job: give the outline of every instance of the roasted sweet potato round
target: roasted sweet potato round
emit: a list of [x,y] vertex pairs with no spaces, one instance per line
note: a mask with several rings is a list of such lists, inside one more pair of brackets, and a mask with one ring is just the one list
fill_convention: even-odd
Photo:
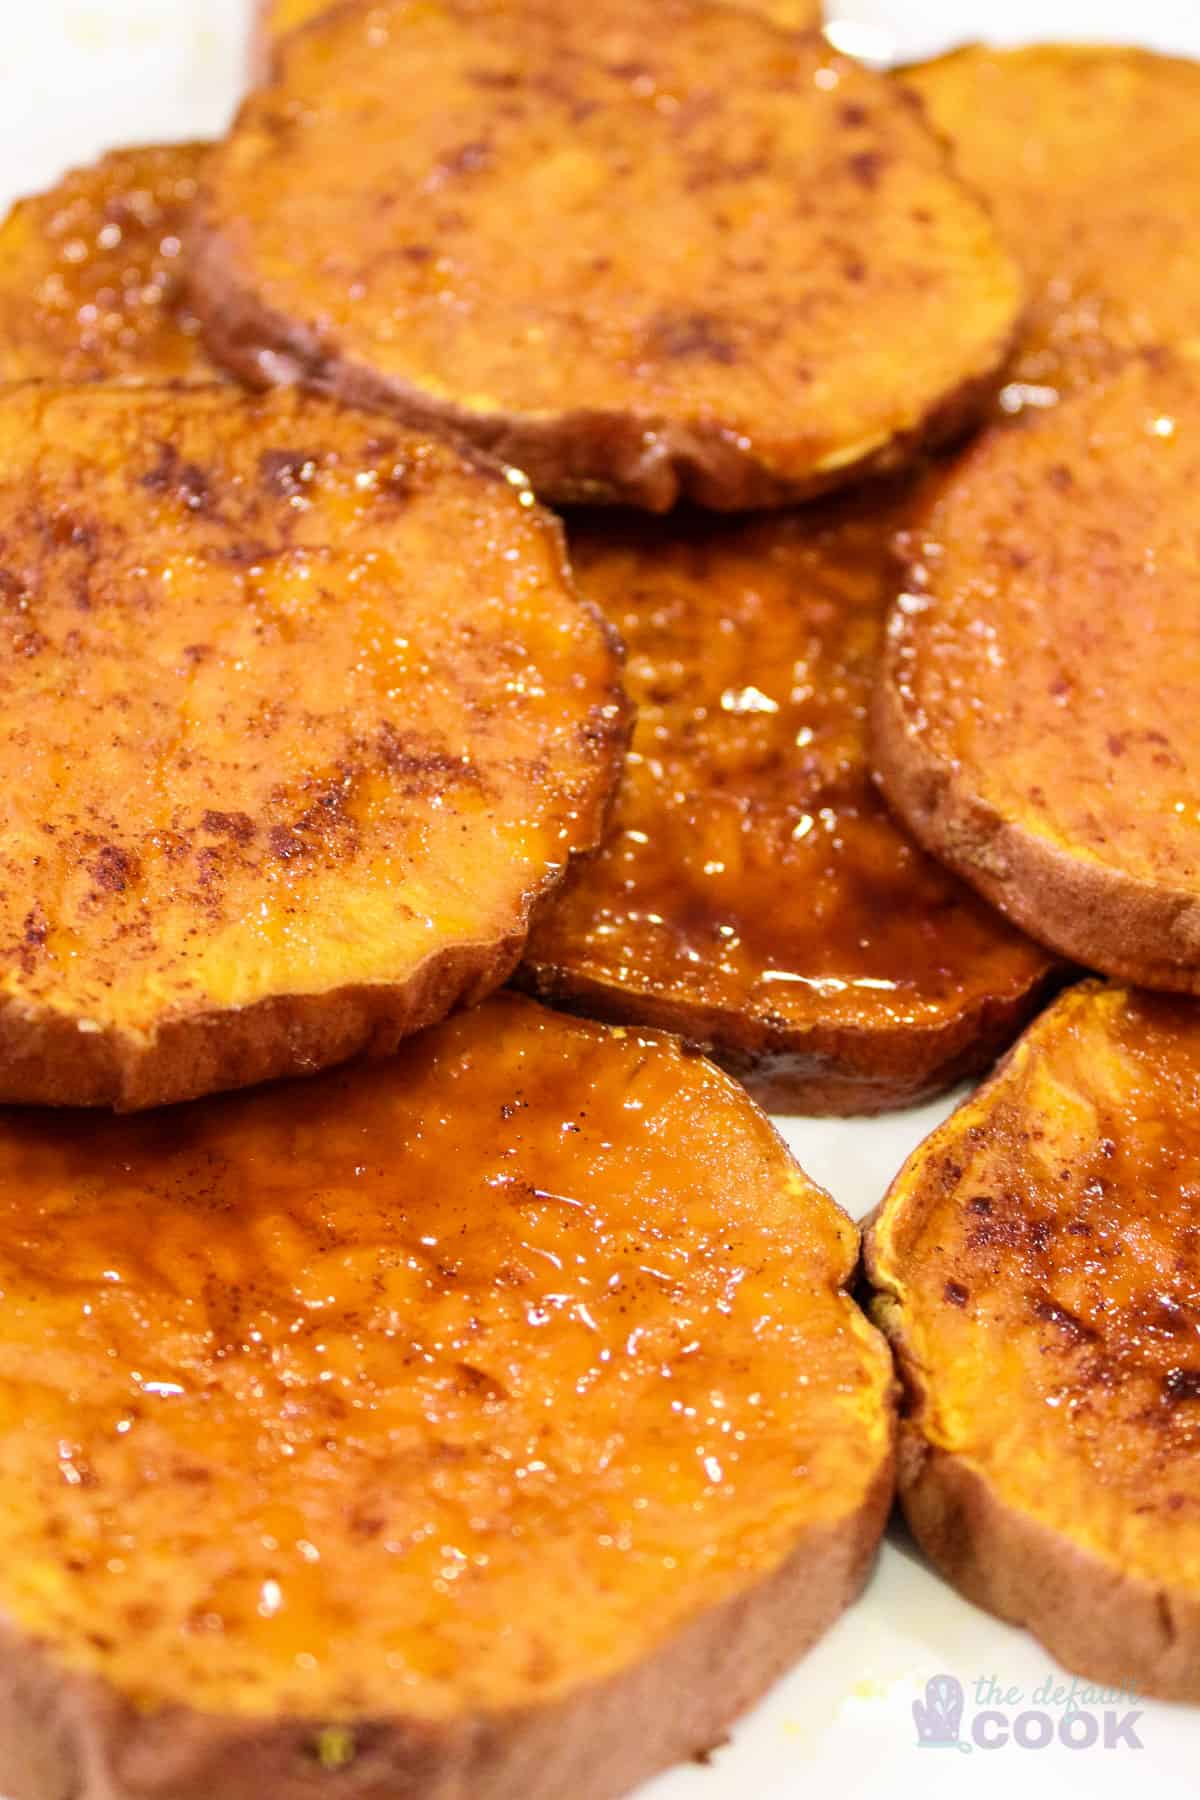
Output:
[[283,43],[271,81],[250,98],[206,175],[193,294],[215,355],[254,383],[298,382],[453,427],[525,470],[540,493],[558,500],[624,500],[662,511],[683,492],[715,508],[765,504],[837,484],[867,465],[899,462],[916,442],[945,436],[971,414],[1009,345],[1021,301],[1019,277],[981,205],[948,171],[945,151],[905,89],[834,54],[819,34],[791,35],[744,11],[699,0],[527,0],[384,0],[368,8],[344,6]]
[[[266,73],[274,46],[288,33],[330,11],[337,0],[258,0],[255,12],[254,70],[260,76]],[[813,30],[821,27],[823,16],[822,0],[734,0],[744,9],[762,15],[781,27],[791,30]],[[371,0],[353,0],[359,5],[369,4]]]
[[331,9],[335,0],[259,0],[259,12],[264,35],[277,40],[300,25],[308,23]]
[[[331,10],[337,0],[259,0],[256,8],[255,69],[260,74],[266,71],[273,46],[289,32]],[[736,4],[748,11],[760,14],[783,28],[791,30],[811,30],[820,28],[823,17],[822,0],[735,0]],[[359,5],[368,4],[370,0],[352,0]]]
[[250,72],[253,81],[260,82],[268,77],[277,46],[288,33],[315,20],[339,0],[256,0],[253,10],[250,46]]
[[907,588],[895,605],[875,708],[875,751],[888,796],[919,838],[1034,936],[1083,964],[1150,986],[1200,992],[1200,818],[1194,787],[1200,764],[1200,565],[1197,560],[1196,495],[1200,481],[1200,367],[1170,356],[1144,358],[1058,407],[984,436],[955,467],[909,536]]
[[925,103],[933,123],[953,140],[956,165],[993,208],[1001,234],[1016,252],[1028,276],[1031,300],[1003,405],[1013,411],[1029,400],[1043,405],[1102,371],[1132,348],[1200,341],[1200,268],[1192,246],[1200,210],[1200,65],[1132,49],[1043,46],[1008,52],[973,46],[904,73]]
[[1193,1003],[1089,982],[1070,990],[1032,1027],[994,1077],[918,1150],[896,1182],[868,1239],[868,1272],[879,1293],[874,1312],[893,1340],[908,1395],[899,1456],[901,1500],[916,1536],[939,1569],[973,1601],[1032,1630],[1063,1663],[1095,1680],[1173,1698],[1200,1702],[1200,1262],[1196,1194],[1200,1189],[1200,1015]]
[[0,1381],[0,1696],[0,1784],[23,1800],[61,1800],[87,1776],[111,1800],[298,1800],[329,1785],[356,1800],[422,1793],[496,1800],[598,1800],[713,1742],[859,1591],[878,1541],[892,1490],[892,1369],[884,1344],[842,1289],[857,1260],[854,1226],[801,1172],[738,1085],[671,1039],[579,1022],[503,995],[406,1043],[395,1061],[135,1120],[10,1113],[0,1123],[0,1284],[6,1296]]
[[72,171],[55,188],[16,203],[0,227],[0,380],[217,380],[221,374],[200,345],[198,322],[185,304],[183,279],[190,214],[208,145],[186,143],[114,151],[93,165]]
[[748,522],[604,520],[572,530],[571,551],[581,585],[623,635],[629,650],[626,680],[639,712],[612,836],[600,854],[577,866],[536,915],[520,977],[544,995],[606,1016],[668,1026],[707,1046],[778,1109],[865,1113],[908,1103],[987,1063],[1028,1014],[1050,976],[1051,959],[924,854],[890,819],[869,777],[865,720],[895,571],[888,544],[908,505],[908,494],[875,494],[808,513],[772,513]]
[[138,1107],[320,1066],[365,1047],[379,1051],[506,978],[520,951],[531,903],[600,832],[626,733],[617,659],[607,629],[573,590],[558,528],[505,473],[401,427],[293,394],[254,399],[217,386],[190,390],[25,385],[0,394],[0,597],[6,648],[0,674],[0,1098]]
[[736,4],[743,10],[759,14],[781,27],[790,30],[818,30],[822,27],[824,12],[821,0],[736,0]]

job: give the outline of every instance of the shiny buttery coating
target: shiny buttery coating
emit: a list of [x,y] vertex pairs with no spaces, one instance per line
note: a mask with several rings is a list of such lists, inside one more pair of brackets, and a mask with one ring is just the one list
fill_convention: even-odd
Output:
[[735,523],[684,515],[665,522],[576,519],[568,537],[580,588],[603,610],[627,644],[626,683],[638,714],[612,832],[602,851],[578,865],[538,912],[523,972],[538,990],[610,1016],[670,1025],[709,1045],[769,1092],[774,1103],[868,1111],[910,1099],[995,1053],[1005,1021],[1012,1032],[1046,980],[1050,960],[924,853],[893,823],[869,777],[865,723],[887,604],[897,579],[889,541],[912,499],[907,489],[878,491],[813,512],[773,514]]
[[222,375],[205,353],[185,293],[190,215],[208,144],[182,143],[113,151],[93,165],[74,170],[48,191],[18,202],[0,227],[0,380],[219,380]]
[[883,1343],[841,1288],[856,1264],[856,1231],[842,1212],[798,1172],[766,1120],[729,1078],[667,1039],[576,1021],[504,994],[404,1045],[395,1059],[242,1096],[124,1119],[12,1111],[0,1115],[0,1603],[66,1667],[96,1673],[143,1708],[181,1705],[218,1716],[430,1720],[548,1700],[638,1659],[697,1613],[769,1575],[803,1535],[850,1517],[889,1468],[891,1368]]

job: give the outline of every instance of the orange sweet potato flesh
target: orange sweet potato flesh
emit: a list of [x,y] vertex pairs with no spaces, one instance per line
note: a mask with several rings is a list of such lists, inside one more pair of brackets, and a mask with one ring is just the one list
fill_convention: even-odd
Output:
[[1195,525],[1200,466],[1200,364],[1162,353],[1140,359],[1055,408],[985,435],[953,469],[909,535],[907,589],[895,605],[875,707],[875,753],[889,799],[920,840],[1037,938],[1078,962],[1148,986],[1200,992],[1200,823],[1193,778],[1200,761],[1200,635],[1194,626],[1200,594]]
[[0,227],[0,380],[44,379],[70,381],[105,379],[157,382],[219,379],[220,373],[202,349],[197,320],[186,305],[184,289],[189,217],[208,146],[198,142],[115,150],[93,165],[72,171],[50,190],[16,203]]
[[1030,1029],[997,1074],[916,1152],[896,1182],[868,1241],[868,1272],[879,1293],[874,1312],[893,1340],[909,1396],[900,1451],[901,1498],[916,1537],[940,1569],[975,1602],[1034,1631],[1058,1659],[1096,1681],[1177,1699],[1200,1701],[1200,1278],[1196,1196],[1200,1188],[1200,1014],[1191,1002],[1089,982],[1070,990]]
[[263,32],[272,38],[278,39],[301,25],[306,24],[330,10],[332,0],[260,0],[260,10]]
[[821,28],[824,15],[821,0],[736,0],[739,8],[763,16],[782,28],[790,30],[816,30]]
[[570,582],[559,527],[505,474],[394,424],[290,393],[257,399],[218,388],[25,385],[0,394],[0,590],[6,646],[0,689],[0,1098],[137,1107],[321,1066],[361,1048],[389,1051],[401,1036],[503,981],[517,958],[533,900],[600,834],[624,741],[624,702],[611,635]]
[[528,0],[383,0],[373,7],[344,6],[284,41],[270,81],[249,99],[207,172],[193,290],[214,355],[255,384],[294,380],[454,427],[525,471],[547,499],[624,501],[663,511],[683,492],[716,509],[768,504],[838,484],[866,466],[893,464],[972,417],[1012,338],[1021,302],[1020,278],[981,204],[949,172],[945,150],[904,88],[833,53],[820,34],[788,34],[742,10],[697,0]]
[[932,122],[952,140],[957,168],[992,207],[999,230],[1026,269],[1031,301],[1003,401],[1013,411],[1029,400],[1044,405],[1109,368],[1127,351],[1162,344],[1200,344],[1200,276],[1190,244],[1200,203],[1200,64],[1131,49],[1042,45],[1010,52],[972,46],[904,73],[925,104]]
[[[0,1779],[23,1800],[62,1800],[85,1767],[112,1800],[300,1799],[331,1779],[357,1800],[421,1792],[494,1800],[615,1795],[664,1764],[707,1746],[858,1592],[891,1498],[891,1365],[884,1344],[844,1291],[858,1251],[854,1226],[804,1175],[737,1084],[669,1038],[577,1021],[505,994],[406,1043],[394,1061],[132,1120],[11,1112],[0,1120],[0,1283],[6,1296],[0,1369],[0,1603],[6,1622],[0,1689],[30,1639],[40,1646],[12,1727],[0,1734]],[[11,1770],[37,1738],[39,1714],[60,1721],[51,1776],[15,1789]]]
[[1051,959],[927,856],[893,823],[869,777],[866,717],[895,570],[888,544],[909,506],[908,492],[882,492],[805,513],[770,513],[745,523],[703,520],[578,522],[569,539],[580,585],[619,630],[628,647],[626,680],[639,712],[611,838],[539,908],[520,977],[539,992],[586,1011],[670,1027],[711,1049],[767,1103],[784,1110],[867,1112],[908,1103],[989,1062],[1031,1010],[1050,978]]

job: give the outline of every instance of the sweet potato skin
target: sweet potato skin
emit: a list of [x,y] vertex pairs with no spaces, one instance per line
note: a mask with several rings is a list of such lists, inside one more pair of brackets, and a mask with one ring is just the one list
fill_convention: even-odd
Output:
[[270,1725],[178,1711],[148,1717],[117,1701],[94,1679],[65,1675],[17,1633],[0,1632],[0,1777],[11,1800],[210,1800],[218,1792],[224,1800],[307,1800],[330,1793],[352,1800],[559,1800],[567,1791],[583,1800],[613,1800],[668,1767],[720,1745],[733,1725],[858,1597],[870,1573],[893,1501],[894,1477],[890,1460],[878,1473],[860,1510],[835,1531],[812,1534],[781,1569],[707,1614],[630,1672],[548,1707],[443,1726],[379,1719],[355,1729],[356,1752],[350,1766],[323,1770],[315,1751],[323,1721],[299,1720]]
[[[360,1050],[379,1055],[458,1004],[473,1005],[512,971],[535,899],[602,830],[629,723],[612,635],[572,589],[560,532],[499,469],[462,461],[451,449],[293,395],[257,402],[230,389],[12,387],[0,401],[0,504],[8,537],[9,664],[3,747],[10,771],[0,841],[7,899],[0,962],[0,1097],[7,1101],[140,1108],[321,1067]],[[469,843],[506,845],[498,861],[474,860],[472,898],[449,876]],[[432,592],[479,579],[478,595]],[[438,546],[444,527],[454,542],[453,561]]]
[[[897,1461],[900,1502],[917,1541],[941,1573],[972,1602],[1033,1632],[1065,1666],[1099,1683],[1194,1703],[1200,1696],[1200,1602],[1189,1508],[1194,1462],[1191,1387],[1171,1359],[1187,1352],[1188,1256],[1174,1257],[1171,1221],[1191,1158],[1189,1096],[1194,1097],[1200,1045],[1188,1004],[1087,981],[1068,991],[1031,1029],[984,1086],[909,1159],[867,1234],[864,1263],[876,1295],[870,1311],[892,1341],[905,1390]],[[1063,1441],[1055,1452],[1033,1434],[1050,1394]],[[1004,1359],[1022,1339],[1032,1345],[1024,1384]],[[991,1395],[976,1418],[974,1363],[984,1366]],[[1107,1270],[1090,1287],[1080,1266],[1089,1255],[1104,1258]],[[1021,1469],[1041,1468],[1040,1487],[1022,1488]],[[1069,1183],[1060,1203],[1047,1190]]]
[[1063,1666],[1100,1685],[1193,1704],[1200,1700],[1200,1601],[1197,1596],[1121,1572],[1000,1500],[981,1473],[959,1459],[928,1446],[906,1422],[901,1424],[899,1457],[903,1511],[917,1541],[937,1569],[970,1601],[1009,1623],[1027,1628]]
[[[0,1781],[13,1800],[193,1800],[343,1791],[367,1799],[619,1793],[675,1758],[706,1748],[855,1595],[867,1572],[893,1491],[892,1373],[884,1345],[848,1297],[858,1234],[828,1198],[805,1181],[760,1113],[732,1081],[669,1039],[573,1021],[506,994],[404,1046],[398,1061],[132,1120],[9,1114],[0,1124],[0,1265],[30,1303],[7,1320],[10,1374],[0,1381],[7,1546],[0,1653]],[[713,1461],[704,1396],[714,1379],[740,1431]],[[57,1411],[86,1367],[95,1371],[62,1446]],[[129,1577],[115,1596],[108,1562],[116,1532]],[[526,1542],[536,1528],[545,1589],[531,1582]],[[439,1578],[452,1553],[464,1559],[462,1584]],[[647,1270],[645,1245],[661,1225],[660,1258]],[[281,1605],[260,1610],[267,1576]],[[552,1571],[575,1571],[569,1595]]]
[[[668,0],[635,19],[626,3],[583,15],[555,0],[513,13],[494,0],[453,0],[427,10],[396,1],[367,15],[343,7],[286,39],[269,83],[249,100],[205,187],[192,288],[215,357],[253,385],[292,381],[458,432],[527,473],[536,490],[553,501],[624,502],[661,512],[685,496],[715,510],[777,505],[907,461],[919,445],[953,436],[983,407],[1018,320],[1021,284],[984,211],[949,172],[944,151],[901,89],[835,55],[818,35],[785,34],[734,9]],[[610,220],[651,206],[681,209],[677,239],[693,246],[685,279],[642,238],[622,251]],[[694,94],[669,133],[645,107],[636,70],[649,57],[658,84]],[[332,72],[356,91],[353,131],[325,107]],[[334,261],[298,268],[283,244],[326,241],[343,246]],[[791,219],[803,244],[774,228],[760,253],[745,233],[771,217]],[[797,213],[795,166],[827,175]],[[745,80],[713,90],[710,70],[733,63]],[[449,116],[476,131],[469,145],[444,140]],[[768,149],[731,161],[726,146],[749,136]],[[855,243],[831,258],[850,218]],[[558,133],[559,158],[546,155],[546,132]]]
[[774,1110],[865,1114],[914,1102],[991,1063],[1055,980],[1053,961],[929,860],[892,822],[870,778],[865,718],[895,574],[890,542],[913,500],[908,487],[883,489],[801,514],[776,513],[743,523],[676,515],[664,523],[611,516],[573,522],[568,539],[579,584],[623,636],[637,722],[610,836],[538,909],[518,979],[541,996],[591,1015],[672,1029],[710,1051]]
[[950,472],[908,535],[906,589],[894,608],[873,705],[873,756],[887,799],[917,838],[1032,936],[1076,962],[1152,988],[1200,992],[1200,912],[1194,812],[1180,801],[1180,784],[1196,761],[1193,695],[1200,644],[1190,628],[1195,576],[1172,520],[1189,516],[1197,473],[1189,422],[1200,415],[1200,381],[1191,361],[1162,351],[1137,357],[1051,411],[987,433]]

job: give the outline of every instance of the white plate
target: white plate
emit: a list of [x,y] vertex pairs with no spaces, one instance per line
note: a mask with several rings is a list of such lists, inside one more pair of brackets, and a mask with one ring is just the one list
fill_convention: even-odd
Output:
[[[898,1531],[886,1545],[866,1597],[743,1725],[707,1767],[675,1770],[645,1790],[641,1800],[788,1800],[794,1797],[990,1796],[1042,1800],[1076,1784],[1098,1800],[1126,1795],[1134,1782],[1153,1786],[1157,1800],[1181,1800],[1200,1791],[1200,1710],[1154,1704],[1076,1704],[1078,1747],[1035,1743],[1048,1727],[1055,1733],[1066,1709],[1064,1697],[1046,1699],[1047,1688],[1070,1681],[1025,1634],[1004,1627],[959,1600],[924,1568]],[[247,0],[0,0],[0,203],[49,183],[68,166],[115,144],[216,133],[223,129],[244,83]],[[847,49],[881,57],[917,58],[977,36],[1008,44],[1042,37],[1129,41],[1200,56],[1200,0],[833,0],[834,34]],[[780,1121],[801,1162],[857,1217],[873,1206],[908,1152],[950,1108],[948,1102],[878,1121]],[[931,1678],[948,1674],[963,1685],[965,1742],[981,1709],[994,1713],[982,1736],[1004,1739],[992,1748],[918,1750],[912,1708]],[[1126,1741],[1104,1745],[1106,1711],[1126,1727]]]

